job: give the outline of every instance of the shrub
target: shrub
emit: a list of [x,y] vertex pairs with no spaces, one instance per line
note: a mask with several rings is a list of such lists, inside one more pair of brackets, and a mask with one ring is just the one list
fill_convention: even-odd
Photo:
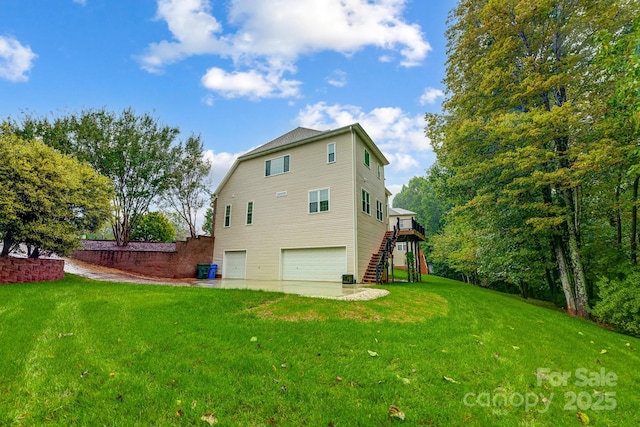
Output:
[[600,300],[591,311],[599,320],[612,326],[621,332],[640,337],[640,285],[640,272],[634,272],[621,279],[614,279],[602,278],[597,282]]

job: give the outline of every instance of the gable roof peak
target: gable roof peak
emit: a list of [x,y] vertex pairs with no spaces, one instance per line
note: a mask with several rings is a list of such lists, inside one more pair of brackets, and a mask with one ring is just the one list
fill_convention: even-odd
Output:
[[326,131],[321,131],[302,127],[298,127],[250,151],[239,157],[240,158],[248,157],[257,154],[279,148],[295,142],[303,140],[317,135]]

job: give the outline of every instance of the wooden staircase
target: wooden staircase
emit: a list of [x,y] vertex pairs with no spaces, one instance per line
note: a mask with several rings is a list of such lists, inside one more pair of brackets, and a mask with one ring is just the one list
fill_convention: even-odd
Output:
[[382,262],[384,264],[391,256],[395,247],[397,236],[397,231],[387,231],[385,233],[380,246],[378,252],[373,254],[371,258],[362,280],[362,283],[374,284],[377,282],[376,273],[378,265]]

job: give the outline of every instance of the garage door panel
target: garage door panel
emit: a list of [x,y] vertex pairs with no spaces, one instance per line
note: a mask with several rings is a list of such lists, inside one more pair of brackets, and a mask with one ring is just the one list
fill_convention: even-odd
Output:
[[347,272],[346,248],[342,247],[332,248],[320,248],[288,249],[282,251],[282,276],[284,280],[326,281],[341,281],[341,275]]
[[236,279],[244,279],[246,276],[246,251],[228,251],[224,253],[223,267],[223,271],[222,273],[225,278]]

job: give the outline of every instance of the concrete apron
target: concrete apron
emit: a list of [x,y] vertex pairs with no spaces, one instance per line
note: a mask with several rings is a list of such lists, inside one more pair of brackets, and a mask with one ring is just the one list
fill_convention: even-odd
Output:
[[349,295],[353,295],[362,292],[366,289],[355,285],[344,285],[339,282],[292,281],[278,281],[235,279],[219,279],[197,280],[193,286],[226,289],[244,289],[269,291],[313,297],[334,298]]

